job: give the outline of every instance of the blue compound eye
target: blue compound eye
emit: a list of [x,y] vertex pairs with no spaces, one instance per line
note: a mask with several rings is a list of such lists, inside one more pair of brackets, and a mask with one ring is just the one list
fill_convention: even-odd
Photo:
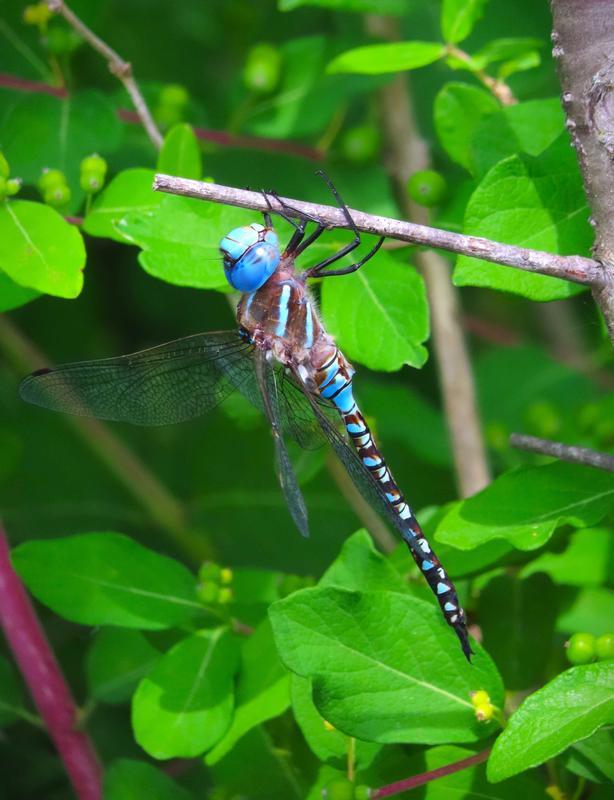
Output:
[[280,260],[280,255],[277,236],[274,231],[266,228],[259,224],[254,224],[235,229],[225,236],[220,243],[220,249],[224,258],[224,268],[226,277],[231,286],[241,292],[251,292],[261,287],[273,273],[279,264]]

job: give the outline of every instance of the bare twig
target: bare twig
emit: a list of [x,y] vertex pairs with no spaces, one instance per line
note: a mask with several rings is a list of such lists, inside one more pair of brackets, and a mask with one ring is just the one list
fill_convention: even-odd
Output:
[[[484,238],[465,235],[423,225],[365,213],[354,209],[349,209],[359,231],[462,254],[503,265],[567,280],[585,285],[600,286],[602,278],[602,265],[597,261],[579,256],[563,256],[501,243]],[[156,174],[153,186],[154,190],[212,201],[262,212],[267,210],[267,205],[261,193],[212,183],[208,183],[161,174]],[[329,228],[347,228],[347,223],[340,208],[282,197],[282,201],[294,206],[298,211],[314,216]],[[277,210],[277,202],[270,197],[273,212]]]
[[609,471],[614,472],[614,456],[587,448],[565,444],[528,435],[512,433],[509,440],[512,447],[553,457],[566,461],[594,467]]
[[100,766],[92,743],[87,733],[78,725],[79,719],[78,709],[24,587],[11,564],[7,538],[0,523],[0,624],[4,631],[7,641],[50,736],[53,741],[79,800],[100,800],[102,795]]
[[70,8],[63,0],[47,0],[48,7],[53,12],[61,15],[87,43],[107,60],[110,72],[120,80],[131,98],[137,113],[146,132],[152,142],[157,149],[161,147],[163,138],[155,123],[144,98],[133,76],[131,64],[123,59],[108,45],[93,32]]
[[445,766],[419,774],[372,791],[370,797],[374,800],[402,793],[440,778],[468,768],[474,766],[487,760],[490,753],[490,749],[486,749],[474,755]]

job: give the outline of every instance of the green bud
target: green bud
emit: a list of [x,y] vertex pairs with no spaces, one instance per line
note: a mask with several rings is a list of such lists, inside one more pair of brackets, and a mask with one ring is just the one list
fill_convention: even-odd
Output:
[[20,190],[22,186],[22,180],[19,178],[14,178],[6,180],[6,187],[5,191],[7,196],[13,196],[17,194]]
[[10,171],[9,165],[5,157],[1,151],[0,153],[0,177],[7,179],[9,177]]
[[376,127],[369,125],[362,125],[348,129],[343,135],[341,142],[341,151],[344,157],[349,161],[359,163],[366,162],[376,157],[380,148],[380,137],[379,132]]
[[409,179],[407,185],[407,191],[411,198],[417,203],[424,206],[429,207],[433,206],[441,202],[445,195],[447,190],[447,185],[445,179],[440,173],[433,170],[424,170],[414,173]]
[[198,574],[199,580],[203,582],[213,581],[219,583],[221,572],[221,566],[215,562],[207,561],[200,566]]
[[595,644],[595,649],[596,655],[599,660],[614,659],[614,633],[607,633],[598,637]]
[[243,70],[243,81],[247,88],[255,92],[268,93],[274,90],[279,81],[281,69],[281,56],[279,50],[271,44],[262,43],[252,47],[248,53],[246,63]]
[[327,800],[354,800],[354,785],[350,780],[344,777],[337,777],[327,783],[323,790],[322,795]]
[[180,109],[184,107],[188,104],[190,97],[186,88],[178,84],[167,84],[161,89],[158,101],[161,106],[168,106]]
[[67,184],[59,184],[46,190],[43,194],[44,202],[52,207],[59,208],[65,206],[69,201],[71,197],[71,191]]
[[567,650],[567,657],[570,662],[575,665],[585,664],[591,662],[595,659],[596,651],[596,637],[590,633],[575,633],[566,644]]
[[200,600],[203,604],[210,605],[214,604],[218,602],[219,586],[213,582],[209,582],[198,585],[197,594]]
[[70,28],[65,27],[63,23],[59,23],[50,25],[44,40],[48,50],[52,55],[61,56],[69,53],[76,49],[82,42],[81,37],[74,31]]
[[228,604],[232,602],[233,598],[233,592],[231,588],[227,587],[222,587],[224,588],[219,589],[218,598],[218,602],[221,604]]
[[80,168],[81,174],[88,173],[102,174],[103,180],[106,175],[108,166],[106,160],[101,156],[97,154],[93,154],[84,158],[83,159],[80,164]]
[[57,169],[44,169],[42,174],[38,181],[38,187],[43,194],[52,189],[58,186],[67,186],[67,180],[65,174],[61,171]]
[[371,796],[371,787],[364,785],[356,785],[354,792],[354,800],[369,800]]

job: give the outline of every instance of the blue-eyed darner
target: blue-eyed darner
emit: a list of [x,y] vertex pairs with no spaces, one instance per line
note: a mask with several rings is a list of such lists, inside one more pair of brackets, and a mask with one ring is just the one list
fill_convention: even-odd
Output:
[[[242,294],[236,311],[240,330],[208,332],[191,336],[130,355],[101,360],[80,362],[37,371],[22,381],[19,392],[26,401],[56,410],[142,425],[159,425],[183,421],[208,412],[237,389],[265,413],[272,429],[279,481],[293,519],[302,535],[308,535],[307,511],[283,438],[289,434],[304,448],[316,447],[328,440],[359,490],[402,536],[436,597],[446,620],[456,632],[467,659],[471,654],[465,618],[453,584],[434,553],[396,483],[353,396],[353,368],[322,325],[307,284],[307,279],[344,275],[358,269],[372,257],[382,244],[383,238],[358,262],[330,270],[330,266],[358,247],[361,240],[350,213],[332,183],[324,176],[355,237],[349,244],[320,263],[299,273],[295,260],[326,230],[325,226],[281,202],[275,193],[264,193],[269,207],[295,227],[287,247],[281,252],[269,212],[264,214],[264,225],[256,223],[232,230],[219,243],[228,283]],[[312,222],[316,226],[307,236],[307,226]],[[338,429],[339,417],[345,430]],[[277,200],[275,210],[269,198]]]

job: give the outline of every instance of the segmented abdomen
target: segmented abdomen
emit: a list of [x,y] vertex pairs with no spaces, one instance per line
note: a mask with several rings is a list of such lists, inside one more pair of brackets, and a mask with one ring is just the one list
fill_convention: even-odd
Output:
[[469,658],[471,651],[468,640],[465,613],[461,606],[454,586],[426,538],[410,507],[405,500],[373,438],[369,428],[353,397],[352,381],[353,369],[336,347],[334,352],[317,371],[315,377],[321,396],[334,404],[340,413],[347,431],[362,463],[381,486],[389,504],[402,522],[402,534],[413,557],[436,597],[446,620],[453,628],[460,640],[465,655]]

